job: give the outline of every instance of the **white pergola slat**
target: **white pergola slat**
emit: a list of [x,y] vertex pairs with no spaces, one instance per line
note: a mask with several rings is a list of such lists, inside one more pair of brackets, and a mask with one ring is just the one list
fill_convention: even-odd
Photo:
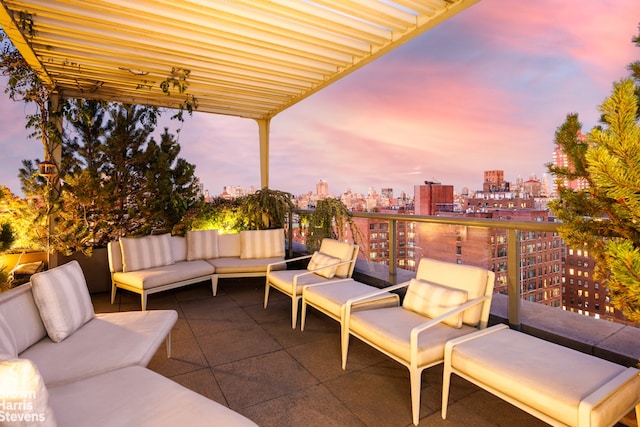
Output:
[[[268,184],[268,131],[270,118],[474,4],[477,0],[0,0],[0,25],[31,66],[51,89],[62,97],[93,99],[176,108],[189,99],[196,99],[197,111],[256,119],[260,129],[262,185]],[[162,91],[160,84],[172,76],[174,69],[178,74],[188,71],[186,92],[180,94],[176,89],[168,95]],[[33,32],[22,31],[25,23],[32,24]]]

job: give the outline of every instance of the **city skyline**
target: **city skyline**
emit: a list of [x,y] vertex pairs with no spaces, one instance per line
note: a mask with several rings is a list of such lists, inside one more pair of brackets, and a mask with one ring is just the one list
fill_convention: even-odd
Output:
[[[613,83],[629,75],[627,65],[640,57],[630,38],[638,34],[640,4],[635,0],[621,0],[614,4],[605,0],[565,2],[510,0],[508,11],[500,0],[485,0],[275,117],[271,123],[270,160],[270,187],[299,195],[313,190],[320,179],[328,180],[332,193],[348,189],[365,194],[369,188],[393,187],[394,194],[413,193],[413,186],[428,180],[453,185],[457,193],[464,187],[479,190],[484,170],[503,169],[508,182],[534,174],[541,179],[552,156],[554,132],[569,113],[578,112],[585,133],[598,123],[598,106],[610,95]],[[183,124],[179,137],[182,158],[196,165],[196,174],[210,194],[220,194],[224,186],[260,187],[258,127],[253,120],[196,113]],[[0,184],[21,195],[17,175],[23,159],[43,158],[40,142],[28,139],[24,116],[30,109],[0,94],[0,165]],[[179,123],[162,119],[158,131],[167,126],[173,134]],[[1,79],[0,86],[4,90],[7,79]]]

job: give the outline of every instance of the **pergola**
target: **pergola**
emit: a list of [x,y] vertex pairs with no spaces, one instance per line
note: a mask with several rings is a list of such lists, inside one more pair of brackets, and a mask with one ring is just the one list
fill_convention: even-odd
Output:
[[0,0],[0,25],[23,56],[52,92],[63,98],[95,99],[172,108],[194,109],[200,112],[229,115],[257,120],[259,131],[262,187],[267,187],[269,180],[269,123],[275,115],[469,7],[480,0],[100,0]]

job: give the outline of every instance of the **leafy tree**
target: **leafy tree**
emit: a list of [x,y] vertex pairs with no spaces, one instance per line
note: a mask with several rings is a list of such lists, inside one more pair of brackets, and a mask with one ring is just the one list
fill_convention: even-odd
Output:
[[637,88],[630,78],[614,84],[613,94],[600,107],[604,123],[590,131],[584,142],[578,137],[581,126],[575,114],[570,114],[556,132],[556,143],[561,146],[571,161],[573,168],[558,168],[549,166],[549,171],[561,180],[581,178],[588,182],[588,189],[575,191],[559,186],[559,199],[550,204],[550,209],[562,222],[560,233],[570,247],[587,249],[596,262],[596,280],[606,281],[612,303],[630,320],[640,322],[640,143],[640,127],[638,123],[638,99],[635,93]]
[[[564,123],[556,130],[555,141],[567,155],[571,166],[564,168],[547,165],[559,184],[569,180],[582,179],[588,184],[585,190],[575,190],[559,185],[559,199],[550,204],[550,209],[562,222],[560,234],[570,247],[587,249],[596,262],[595,279],[606,283],[613,305],[624,312],[626,319],[640,323],[640,127],[638,121],[640,117],[640,85],[634,84],[634,80],[640,83],[640,60],[628,65],[632,77],[614,84],[612,95],[600,107],[602,125],[594,127],[583,139],[580,132],[582,127],[577,114],[568,114]],[[631,40],[640,47],[640,34]]]

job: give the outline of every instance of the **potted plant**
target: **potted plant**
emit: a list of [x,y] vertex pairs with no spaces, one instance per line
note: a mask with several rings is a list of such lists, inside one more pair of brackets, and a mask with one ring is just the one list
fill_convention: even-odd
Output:
[[284,191],[275,190],[264,188],[244,197],[239,206],[238,213],[239,228],[243,229],[258,230],[284,228],[285,219],[294,207],[292,200],[292,194]]
[[318,200],[315,210],[308,215],[307,251],[311,253],[319,249],[322,239],[327,238],[331,238],[339,240],[344,240],[351,237],[356,244],[361,238],[361,232],[355,223],[351,213],[340,199],[328,197],[324,199]]

